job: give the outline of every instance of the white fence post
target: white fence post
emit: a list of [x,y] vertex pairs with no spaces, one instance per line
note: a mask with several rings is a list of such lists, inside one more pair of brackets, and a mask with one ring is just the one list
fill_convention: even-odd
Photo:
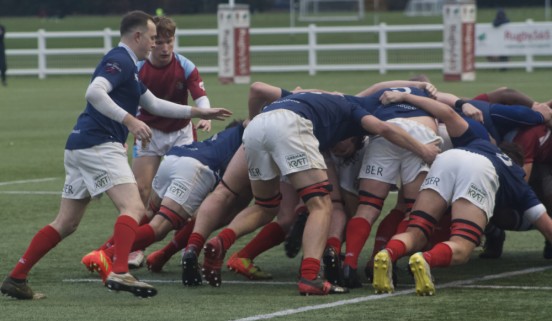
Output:
[[380,23],[379,26],[379,70],[380,74],[384,74],[386,73],[387,65],[387,28],[386,23]]
[[111,29],[109,28],[105,28],[104,31],[104,37],[103,35],[104,43],[104,47],[105,53],[109,52],[112,48]]
[[314,24],[309,24],[308,29],[308,47],[309,47],[308,51],[309,73],[311,76],[316,74],[317,68],[317,55],[316,51],[317,42],[316,25]]
[[39,29],[38,32],[38,73],[39,79],[45,79],[46,77],[47,72],[46,51],[46,37],[45,30],[43,29]]

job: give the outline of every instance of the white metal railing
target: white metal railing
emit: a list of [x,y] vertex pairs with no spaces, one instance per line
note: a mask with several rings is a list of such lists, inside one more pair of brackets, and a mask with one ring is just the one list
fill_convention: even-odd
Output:
[[[303,44],[284,44],[256,45],[252,42],[250,47],[251,63],[251,72],[274,72],[305,71],[314,76],[319,71],[375,70],[383,74],[391,70],[438,70],[443,68],[442,51],[436,61],[426,62],[406,61],[398,63],[389,62],[390,51],[413,50],[431,50],[435,52],[443,48],[443,41],[431,42],[389,42],[389,35],[393,33],[411,33],[415,36],[422,32],[442,32],[443,28],[442,24],[422,25],[387,25],[384,23],[373,26],[320,27],[312,24],[307,27],[283,28],[250,28],[251,36],[264,35],[268,37],[276,35],[307,36],[307,41]],[[114,43],[116,44],[119,38],[119,32],[107,28],[102,31],[58,32],[48,32],[42,29],[37,32],[11,32],[6,34],[6,39],[36,39],[37,47],[30,49],[6,49],[9,67],[8,75],[36,75],[40,78],[44,78],[48,75],[90,74],[98,61],[84,63],[78,67],[52,67],[52,63],[48,63],[49,57],[62,56],[102,55],[111,49]],[[176,51],[185,55],[194,53],[203,55],[207,53],[214,55],[218,52],[217,37],[218,29],[178,29],[175,47]],[[476,62],[476,69],[505,67],[512,68],[524,68],[528,71],[538,68],[552,68],[552,51],[549,60],[535,60],[532,53],[521,54],[521,60],[506,62]],[[359,52],[372,52],[377,61],[372,63],[320,63],[320,55],[326,52],[337,52],[341,54]],[[299,64],[258,64],[254,62],[255,54],[272,53],[279,56],[285,53],[304,53],[307,62]],[[323,44],[317,40],[322,34],[373,34],[377,40],[367,43]],[[92,48],[76,48],[72,45],[65,48],[48,48],[48,39],[80,39],[91,38],[103,39],[103,45]],[[213,37],[213,44],[208,46],[191,46],[179,47],[178,40],[179,36],[190,37]],[[24,68],[10,64],[10,57],[37,56],[36,68]],[[213,64],[200,64],[201,73],[218,73],[217,59],[213,59]]]

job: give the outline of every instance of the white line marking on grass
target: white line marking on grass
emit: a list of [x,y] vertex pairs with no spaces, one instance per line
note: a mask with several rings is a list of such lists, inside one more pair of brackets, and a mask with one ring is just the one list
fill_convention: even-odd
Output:
[[546,287],[524,286],[516,286],[486,285],[466,285],[464,286],[460,286],[460,288],[464,288],[483,289],[493,289],[504,290],[502,289],[511,290],[530,290],[528,291],[538,290],[547,291],[552,290],[552,287]]
[[33,183],[50,181],[58,179],[59,178],[53,177],[49,178],[35,179],[26,180],[8,181],[4,182],[0,182],[0,186],[4,186],[8,185],[19,184]]
[[[298,308],[284,310],[268,314],[257,315],[240,319],[234,321],[248,321],[263,320],[287,316],[308,311],[317,310],[352,304],[389,298],[402,295],[415,293],[415,289],[409,289],[395,292],[391,294],[371,295],[365,296],[323,304],[306,306]],[[456,287],[502,289],[547,290],[552,289],[552,287],[534,287],[512,286],[472,285],[476,282],[492,280],[545,271],[552,269],[552,265],[535,268],[532,268],[490,275],[464,280],[455,281],[436,286],[437,289],[452,288]],[[225,284],[243,284],[266,285],[296,285],[296,282],[258,281],[224,281]],[[100,278],[88,278],[86,279],[64,279],[63,282],[75,283],[90,282],[101,282]],[[141,280],[148,283],[181,283],[181,280],[167,280],[153,279],[149,280],[143,279]]]
[[[358,303],[362,302],[378,300],[401,295],[415,293],[414,289],[409,290],[404,290],[395,292],[391,294],[375,295],[371,295],[347,300],[343,300],[325,304],[307,306],[294,309],[289,309],[267,314],[253,316],[235,320],[236,321],[250,321],[271,319],[276,317],[287,316],[308,311],[317,310]],[[462,286],[471,284],[475,282],[490,280],[526,274],[545,271],[546,270],[552,269],[552,266],[544,266],[546,267],[524,269],[519,271],[508,272],[475,278],[461,281],[457,281],[446,283],[436,287],[439,289]]]

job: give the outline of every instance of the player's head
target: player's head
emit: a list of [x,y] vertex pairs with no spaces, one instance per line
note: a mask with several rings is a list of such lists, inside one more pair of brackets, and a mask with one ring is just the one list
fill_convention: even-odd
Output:
[[121,22],[120,27],[121,41],[130,47],[135,53],[139,60],[144,60],[155,45],[156,28],[152,16],[142,11],[136,11],[132,11],[124,15]]
[[363,144],[364,136],[356,136],[341,141],[331,147],[330,152],[338,157],[344,158],[348,158],[352,156],[356,151],[362,148]]
[[423,74],[418,74],[409,78],[410,81],[428,82],[430,82],[430,80],[427,75]]
[[174,21],[170,18],[166,16],[154,16],[153,20],[157,28],[157,37],[164,37],[168,38],[176,36],[175,35],[176,29],[176,25]]
[[176,25],[174,21],[170,18],[165,16],[155,16],[154,20],[157,30],[157,36],[155,42],[155,46],[150,57],[150,61],[156,66],[164,66],[170,63],[172,59],[174,48]]
[[517,144],[512,142],[502,142],[499,146],[500,149],[516,164],[523,167],[524,163],[524,152],[522,148]]

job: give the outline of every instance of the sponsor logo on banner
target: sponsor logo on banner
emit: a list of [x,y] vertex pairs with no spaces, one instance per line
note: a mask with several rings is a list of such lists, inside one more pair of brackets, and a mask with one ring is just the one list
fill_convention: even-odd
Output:
[[477,56],[517,55],[538,54],[549,55],[552,49],[552,24],[548,23],[507,23],[495,29],[492,25],[478,24],[476,30],[476,46],[475,51]]

